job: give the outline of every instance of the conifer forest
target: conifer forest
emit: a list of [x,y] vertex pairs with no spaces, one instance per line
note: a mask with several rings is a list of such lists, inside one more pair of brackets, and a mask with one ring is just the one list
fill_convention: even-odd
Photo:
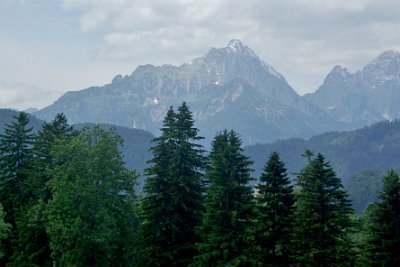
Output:
[[241,137],[233,130],[229,129],[216,134],[208,151],[201,145],[202,140],[189,107],[183,102],[177,109],[171,107],[166,113],[160,133],[152,142],[152,157],[144,173],[145,181],[142,193],[134,189],[140,173],[128,168],[121,153],[123,140],[112,128],[105,130],[97,126],[88,126],[76,131],[63,114],[57,114],[53,120],[44,123],[39,131],[29,127],[29,115],[22,111],[5,127],[0,139],[0,266],[188,266],[210,267],[221,266],[372,266],[392,267],[400,266],[400,175],[391,169],[386,171],[378,197],[361,215],[353,210],[349,196],[327,158],[317,151],[306,150],[302,155],[307,162],[293,180],[289,174],[277,151],[270,154],[259,177],[253,177],[252,162],[243,152]]

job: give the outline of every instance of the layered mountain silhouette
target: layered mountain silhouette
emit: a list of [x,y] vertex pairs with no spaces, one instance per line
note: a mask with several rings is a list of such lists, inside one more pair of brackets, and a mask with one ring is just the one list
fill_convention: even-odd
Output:
[[179,66],[166,65],[160,66],[146,65],[140,66],[131,74],[124,77],[117,75],[110,84],[99,87],[93,87],[79,91],[66,93],[53,104],[35,113],[41,119],[48,120],[54,117],[56,113],[63,112],[72,123],[90,122],[95,123],[109,123],[147,130],[157,134],[167,110],[172,105],[176,107],[185,101],[193,112],[196,126],[200,128],[200,134],[210,140],[217,132],[226,128],[238,131],[246,144],[270,142],[279,138],[300,137],[309,137],[315,134],[335,129],[343,129],[344,124],[332,118],[323,110],[298,95],[279,72],[264,62],[248,47],[237,40],[231,40],[225,48],[211,48],[205,56],[195,59],[190,63]]

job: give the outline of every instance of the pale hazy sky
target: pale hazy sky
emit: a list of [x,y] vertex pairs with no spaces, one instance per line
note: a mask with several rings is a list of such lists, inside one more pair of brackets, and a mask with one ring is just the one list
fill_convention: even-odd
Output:
[[51,103],[65,91],[83,89],[90,86],[107,84],[117,74],[130,74],[138,65],[150,63],[155,65],[168,64],[180,65],[206,53],[210,47],[223,47],[232,39],[240,39],[265,61],[281,73],[299,94],[316,90],[334,65],[341,65],[354,72],[360,69],[382,52],[389,49],[400,50],[400,0],[224,0],[80,0],[0,0],[0,107],[10,107],[22,109],[29,107],[42,107]]

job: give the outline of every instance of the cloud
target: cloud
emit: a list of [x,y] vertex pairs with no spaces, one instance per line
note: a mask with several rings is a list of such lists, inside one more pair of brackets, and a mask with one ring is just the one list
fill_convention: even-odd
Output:
[[51,103],[61,96],[62,92],[49,91],[43,90],[36,87],[23,84],[19,83],[0,82],[0,96],[1,94],[0,103],[0,108],[15,108],[19,110],[25,110],[29,108],[42,108],[50,103]]
[[135,62],[139,64],[149,63],[156,64],[170,63],[177,64],[203,54],[212,46],[223,46],[231,39],[241,39],[266,61],[280,71],[298,91],[303,92],[316,89],[330,69],[337,64],[343,64],[355,71],[386,49],[400,49],[400,7],[397,0],[383,0],[379,1],[367,0],[251,0],[246,1],[222,0],[117,0],[113,1],[103,0],[62,0],[62,6],[65,10],[78,13],[81,31],[86,32],[95,32],[101,36],[95,50],[96,58],[104,60],[118,60]]

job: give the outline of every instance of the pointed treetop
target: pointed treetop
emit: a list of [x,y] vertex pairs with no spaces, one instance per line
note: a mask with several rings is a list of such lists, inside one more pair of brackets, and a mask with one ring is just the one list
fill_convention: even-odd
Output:
[[304,153],[300,156],[305,157],[309,160],[307,161],[311,161],[311,159],[314,155],[314,152],[313,151],[309,149],[305,149]]

